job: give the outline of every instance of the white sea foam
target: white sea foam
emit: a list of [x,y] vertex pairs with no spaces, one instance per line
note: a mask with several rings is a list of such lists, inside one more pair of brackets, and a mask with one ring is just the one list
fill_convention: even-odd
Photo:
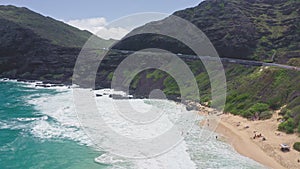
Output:
[[10,122],[3,120],[1,121],[0,122],[0,129],[5,129],[16,130],[23,129],[27,129],[29,125],[27,124],[21,124],[16,121],[8,121]]
[[[72,94],[71,90],[66,90],[62,93],[60,93],[53,95],[47,94],[43,94],[38,97],[36,94],[34,97],[28,97],[28,103],[34,105],[37,110],[55,120],[56,121],[51,121],[45,118],[38,119],[34,119],[35,121],[32,127],[31,131],[34,136],[40,138],[44,139],[57,138],[62,138],[71,139],[87,145],[93,145],[80,129],[80,125],[77,119],[72,99]],[[180,166],[189,166],[190,169],[196,168],[194,162],[190,159],[189,155],[186,151],[186,147],[184,143],[168,153],[156,158],[145,160],[130,161],[138,168],[152,168],[156,169],[163,168],[183,168]],[[137,130],[133,133],[131,135],[135,133],[144,133],[143,137],[144,136],[156,136],[157,133],[162,134],[164,126],[156,128],[152,126],[152,127]],[[97,102],[102,104],[100,105],[105,105],[105,102],[112,99],[107,96],[97,98]],[[137,100],[136,101],[132,100],[135,104],[139,104],[143,107],[148,106],[154,103]],[[120,121],[114,119],[114,116],[106,116],[107,120],[113,125],[116,124],[120,124]],[[176,109],[176,103],[170,102],[170,109],[173,113]],[[112,94],[108,89],[100,91],[104,94]],[[130,130],[122,130],[123,134],[127,132],[127,136]],[[113,159],[112,163],[115,163],[116,161],[120,162],[118,158],[114,157],[116,158],[115,162]],[[34,120],[32,119],[18,119],[21,120]],[[101,157],[99,157],[97,162],[101,161]],[[115,168],[118,166],[114,165],[113,167]],[[181,106],[177,106],[177,108]],[[181,107],[182,109],[185,107]]]
[[[177,115],[183,112],[187,113],[184,106],[171,101],[153,100],[114,100],[119,104],[128,104],[135,105],[135,108],[141,110],[147,109],[148,110],[152,108],[153,111],[160,111],[157,109],[164,109],[165,114],[156,121],[150,124],[146,125],[135,125],[129,122],[124,119],[118,114],[114,108],[114,105],[109,103],[111,100],[104,96],[97,98],[97,106],[105,121],[110,127],[121,135],[128,137],[137,139],[141,138],[146,139],[156,137],[162,134],[173,126],[171,121],[176,121],[181,116]],[[191,159],[187,151],[187,147],[185,142],[181,142],[178,146],[166,153],[160,156],[154,158],[134,160],[130,160],[135,164],[135,168],[140,169],[166,169],[164,168],[181,169],[187,168],[191,169],[196,168],[195,164]],[[169,119],[167,115],[171,115],[173,119]],[[96,160],[102,159],[100,155]],[[131,111],[129,110],[123,110],[121,111]]]
[[43,120],[43,121],[48,119],[48,116],[45,115],[45,116],[33,118],[17,118],[16,117],[17,121],[24,122],[28,122],[32,121]]
[[5,121],[0,121],[0,129],[8,129],[13,126],[10,125],[6,123],[8,122]]
[[[121,159],[112,155],[108,154],[99,157],[95,159],[96,162],[100,162],[112,164],[112,168],[116,168],[120,169],[125,168],[123,162],[129,162],[133,164],[129,168],[146,169],[163,169],[167,168],[178,169],[209,168],[262,168],[262,166],[250,159],[242,156],[235,152],[228,144],[218,141],[213,138],[206,140],[200,136],[206,135],[200,130],[199,126],[195,126],[182,143],[170,151],[160,156],[151,159],[137,160]],[[72,90],[66,89],[59,89],[64,92],[53,95],[48,94],[36,95],[33,97],[28,97],[28,103],[35,105],[36,109],[45,114],[44,118],[36,119],[35,118],[31,129],[32,134],[36,137],[44,139],[61,138],[74,140],[86,145],[93,146],[93,144],[80,128],[80,124],[78,121],[72,98]],[[105,111],[102,112],[108,123],[117,130],[124,135],[131,136],[138,134],[143,133],[142,137],[154,137],[164,132],[164,129],[168,129],[169,125],[163,126],[152,126],[148,128],[144,128],[128,130],[128,125],[111,115],[108,110],[113,111],[115,110],[105,103],[111,100],[108,96],[111,90],[105,89],[96,92],[104,95],[96,99],[101,111],[101,105],[106,106]],[[154,105],[159,108],[159,102],[144,100],[130,100],[138,107],[146,107],[150,105]],[[170,113],[177,111],[183,111],[184,107],[173,102],[169,102]],[[0,122],[1,126],[11,127],[3,122]],[[122,129],[122,125],[126,125],[126,128]],[[32,120],[34,119],[19,119],[20,120]]]
[[125,161],[119,158],[115,158],[117,157],[107,154],[109,153],[105,153],[100,156],[94,159],[95,161],[95,162],[103,164],[107,164],[110,165],[118,163],[122,163]]
[[[76,87],[76,85],[68,86],[63,85],[59,86],[61,85],[49,84],[51,83],[45,84],[41,81],[27,82],[29,81],[19,81],[15,79],[4,78],[0,78],[0,82],[14,82],[20,84],[25,84],[28,88],[37,89],[46,89],[44,88],[51,89],[55,89],[59,91],[63,91],[70,88],[71,87]],[[48,87],[38,86],[36,85],[44,85]],[[25,90],[28,91],[33,91],[31,90]]]
[[28,99],[28,103],[34,105],[36,109],[50,117],[52,120],[47,119],[45,118],[35,121],[33,126],[31,132],[34,136],[44,139],[57,138],[68,139],[72,140],[77,141],[82,144],[88,145],[92,145],[90,139],[86,136],[82,130],[80,130],[80,125],[77,119],[72,100],[72,94],[71,90],[68,90],[54,95],[46,94],[42,94],[41,96],[36,98],[36,95],[34,98],[30,97]]

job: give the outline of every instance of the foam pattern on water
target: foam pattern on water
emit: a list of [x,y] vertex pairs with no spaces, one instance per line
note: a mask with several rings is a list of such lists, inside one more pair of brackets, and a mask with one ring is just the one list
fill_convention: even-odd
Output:
[[[210,168],[222,168],[227,169],[242,168],[249,169],[264,168],[263,166],[248,158],[242,156],[235,152],[229,144],[220,141],[216,141],[214,137],[208,139],[198,136],[205,136],[205,131],[201,130],[199,126],[195,126],[182,143],[167,153],[152,159],[140,160],[132,160],[120,159],[124,161],[118,163],[112,164],[110,168],[121,169],[126,168],[149,169],[163,169],[168,168],[177,169]],[[89,146],[93,146],[93,144],[80,128],[75,111],[72,98],[72,90],[65,88],[59,88],[60,93],[56,94],[44,94],[40,95],[36,94],[27,98],[29,104],[33,104],[38,111],[43,115],[38,118],[25,118],[15,119],[15,123],[22,122],[22,123],[27,122],[29,123],[23,126],[17,126],[20,128],[25,128],[29,125],[32,135],[38,138],[45,139],[70,139]],[[160,108],[160,103],[147,100],[141,101],[137,101],[131,100],[137,105],[145,106],[145,104],[150,104]],[[174,112],[175,110],[182,111],[182,105],[178,105],[173,102],[168,103]],[[111,97],[106,96],[97,98],[97,103],[105,104],[105,102],[110,101]],[[15,124],[8,124],[4,121],[0,121],[1,128],[6,128],[16,126]],[[113,157],[118,161],[120,157]],[[147,133],[151,136],[156,133]],[[107,88],[104,92],[108,92]],[[144,132],[148,130],[143,130]]]

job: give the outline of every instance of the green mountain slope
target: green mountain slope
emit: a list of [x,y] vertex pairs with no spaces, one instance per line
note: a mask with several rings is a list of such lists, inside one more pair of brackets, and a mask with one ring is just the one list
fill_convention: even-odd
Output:
[[[248,0],[244,1],[232,0],[207,0],[192,8],[173,13],[190,21],[204,31],[216,48],[221,57],[229,57],[242,59],[269,60],[274,54],[274,62],[300,66],[299,5],[300,0]],[[84,39],[88,33],[35,13],[23,8],[18,8],[10,6],[2,6],[0,21],[0,77],[5,77],[21,79],[30,79],[70,84],[76,58],[80,50],[78,46],[82,45]],[[228,93],[225,111],[249,118],[257,116],[263,119],[270,117],[274,111],[286,105],[285,109],[281,112],[285,121],[279,128],[284,131],[291,132],[300,124],[300,72],[271,67],[255,67],[224,63],[227,81]],[[181,95],[175,80],[170,76],[158,70],[147,70],[138,74],[131,84],[131,92],[136,96],[146,97],[154,89],[160,89],[164,91],[168,98],[175,99]],[[161,48],[177,53],[188,53],[192,51],[173,39],[148,34],[132,37],[121,41],[113,48],[131,50],[138,50],[146,48]],[[113,73],[116,68],[129,53],[125,52],[111,51],[101,64],[96,81],[96,87],[110,87]],[[187,59],[185,61],[189,66],[194,74],[198,85],[201,97],[201,103],[211,103],[210,84],[207,73],[201,62]],[[160,25],[168,19],[150,23],[146,25]]]
[[[84,43],[93,35],[89,32],[83,31],[51,18],[43,16],[28,9],[11,6],[0,6],[0,77],[23,79],[41,80],[59,83],[71,83],[71,78],[76,60],[76,59]],[[104,40],[100,38],[94,37],[93,41],[96,49],[100,49],[114,42],[113,40]]]
[[[245,57],[258,60],[271,60],[273,53],[275,61],[282,63],[287,62],[289,57],[300,56],[300,0],[247,0],[243,1],[237,0],[207,0],[195,7],[173,13],[190,21],[203,30],[219,50],[220,55],[229,57],[233,56],[240,57],[245,53]],[[234,50],[235,54],[231,55],[229,50]]]
[[[221,57],[241,58],[255,60],[271,60],[273,55],[276,62],[281,63],[286,63],[291,58],[300,56],[300,0],[246,0],[205,0],[196,7],[190,8],[175,12],[174,15],[186,19],[195,25],[206,34],[213,44]],[[169,50],[175,53],[186,53],[190,55],[191,51],[181,44],[173,40],[155,35],[140,35],[142,36],[131,37],[118,43],[114,48],[122,49],[137,50],[149,47],[157,47]],[[148,27],[161,25],[163,23],[167,23],[170,18],[164,20],[147,24]],[[140,27],[135,30],[142,30],[144,27]],[[159,43],[165,38],[165,43]],[[139,44],[134,44],[134,41],[139,41]]]
[[[65,47],[82,47],[83,45],[92,34],[87,31],[83,31],[59,21],[52,18],[41,15],[30,10],[26,8],[20,8],[13,6],[0,6],[0,18],[13,22],[19,25],[24,28],[31,30],[42,38],[47,39],[53,44]],[[114,40],[107,41],[99,38],[99,43],[111,44]]]
[[[300,67],[300,0],[294,0],[207,0],[202,2],[196,7],[190,8],[175,12],[174,14],[189,21],[198,27],[206,34],[213,44],[221,57],[226,57],[251,60],[258,60],[268,62],[273,62],[292,65]],[[250,118],[257,116],[261,119],[269,118],[275,110],[285,106],[287,107],[282,110],[283,120],[288,121],[280,126],[279,129],[291,133],[298,125],[300,133],[300,71],[288,70],[272,67],[255,67],[224,63],[227,81],[227,101],[224,111]],[[118,49],[135,50],[139,50],[147,48],[161,48],[176,53],[194,54],[186,46],[175,40],[170,38],[152,34],[143,34],[141,35],[133,36],[118,42],[114,47]],[[149,70],[141,73],[132,83],[132,90],[136,93],[142,95],[148,95],[151,90],[158,88],[162,89],[170,98],[177,98],[180,94],[176,81],[171,77],[165,73],[157,70]],[[211,98],[210,84],[207,73],[200,61],[192,61],[186,60],[196,78],[200,92],[202,103],[210,102]],[[129,35],[142,30],[146,27],[158,27],[164,23],[168,23],[170,18],[159,21],[150,23],[134,30]]]

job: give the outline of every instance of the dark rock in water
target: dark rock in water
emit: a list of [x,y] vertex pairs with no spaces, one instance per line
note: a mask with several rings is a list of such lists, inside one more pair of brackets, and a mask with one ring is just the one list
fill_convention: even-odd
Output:
[[143,99],[148,98],[146,97],[148,96],[144,95],[137,93],[132,92],[134,93],[134,97],[132,98],[139,99]]
[[47,84],[36,84],[35,87],[41,87],[48,88],[52,86],[48,84]]
[[117,100],[128,99],[132,98],[130,97],[117,94],[110,94],[109,97]]
[[46,80],[41,83],[46,84],[50,84],[57,85],[61,85],[61,82],[60,82],[56,80]]
[[181,101],[181,98],[176,95],[167,95],[167,98],[174,101],[179,102]]
[[96,94],[96,97],[100,97],[104,95],[101,94]]
[[63,87],[65,85],[61,84],[52,84],[51,87]]
[[186,105],[186,110],[191,111],[192,110],[199,111],[199,108],[196,102],[190,102],[184,105]]
[[194,109],[194,108],[190,106],[186,106],[186,110],[189,111],[195,110]]

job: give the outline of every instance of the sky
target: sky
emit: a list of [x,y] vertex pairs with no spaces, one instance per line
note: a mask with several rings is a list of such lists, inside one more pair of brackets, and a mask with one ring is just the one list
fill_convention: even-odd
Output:
[[[119,39],[135,27],[143,24],[140,20],[135,23],[132,23],[132,26],[126,28],[119,24],[115,24],[115,27],[105,27],[113,21],[117,22],[120,18],[137,13],[151,12],[144,21],[144,23],[154,20],[160,19],[164,17],[168,14],[171,14],[176,11],[191,7],[197,6],[202,0],[84,0],[14,0],[0,0],[0,5],[13,5],[21,7],[26,7],[43,15],[51,17],[69,24],[83,30],[87,30],[103,38],[107,39],[111,38],[115,39]],[[133,20],[140,17],[132,17],[129,19]]]

